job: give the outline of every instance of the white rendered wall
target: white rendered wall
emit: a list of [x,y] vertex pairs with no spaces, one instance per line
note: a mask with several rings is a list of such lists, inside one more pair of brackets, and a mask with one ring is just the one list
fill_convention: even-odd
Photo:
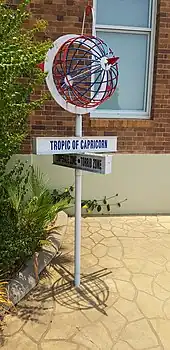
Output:
[[[115,206],[112,207],[112,213],[123,214],[170,214],[170,155],[136,155],[117,154],[113,156],[112,174],[108,175],[97,175],[85,172],[83,174],[83,199],[98,199],[103,197],[106,195],[108,197],[116,193],[119,193],[119,198],[122,199],[127,198],[127,201],[119,208]],[[56,188],[57,189],[74,184],[74,170],[52,165],[52,156],[29,156],[18,156],[21,160],[26,159],[35,166],[38,166],[48,179],[48,186],[52,189]],[[16,161],[14,157],[12,161]]]

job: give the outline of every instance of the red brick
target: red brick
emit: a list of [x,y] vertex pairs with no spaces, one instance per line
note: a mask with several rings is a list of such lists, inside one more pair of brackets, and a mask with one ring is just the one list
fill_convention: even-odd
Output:
[[[88,115],[83,117],[83,129],[84,135],[92,135],[96,136],[109,135],[118,135],[118,151],[124,153],[170,153],[170,0],[160,0],[158,3],[158,14],[157,16],[158,22],[156,38],[156,44],[154,74],[153,92],[152,101],[152,112],[150,120],[124,119],[90,119]],[[47,19],[49,23],[47,34],[53,41],[61,35],[68,33],[81,33],[81,29],[84,7],[88,0],[35,0],[30,5],[34,17]],[[35,111],[30,118],[30,127],[31,133],[26,139],[22,148],[22,152],[27,153],[31,150],[31,140],[32,136],[70,136],[74,134],[75,126],[75,116],[63,111],[53,99],[46,101],[42,109]],[[90,33],[90,29],[91,15],[86,22],[85,32]],[[36,94],[41,95],[40,88]],[[45,86],[41,89],[47,91]]]

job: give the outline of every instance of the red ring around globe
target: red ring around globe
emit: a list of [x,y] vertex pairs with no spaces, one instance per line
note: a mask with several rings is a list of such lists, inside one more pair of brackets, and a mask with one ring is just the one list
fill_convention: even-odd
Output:
[[60,47],[53,61],[52,71],[54,82],[59,93],[66,101],[77,107],[90,108],[96,107],[111,97],[115,91],[118,81],[118,65],[117,63],[118,57],[115,57],[111,49],[100,39],[94,36],[87,36],[83,35],[81,36],[75,37],[68,40]]

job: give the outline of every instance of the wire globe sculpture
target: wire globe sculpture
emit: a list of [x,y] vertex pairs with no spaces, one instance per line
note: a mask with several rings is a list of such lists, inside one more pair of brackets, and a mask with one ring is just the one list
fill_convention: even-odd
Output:
[[112,96],[117,86],[118,80],[118,57],[115,57],[112,50],[105,44],[103,40],[93,36],[87,36],[83,35],[68,40],[61,46],[56,55],[53,62],[52,72],[54,81],[58,91],[65,100],[67,102],[79,107],[93,108],[98,106]]

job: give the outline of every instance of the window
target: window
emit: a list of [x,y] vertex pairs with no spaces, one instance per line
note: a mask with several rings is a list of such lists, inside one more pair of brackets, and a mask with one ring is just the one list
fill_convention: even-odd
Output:
[[95,11],[94,22],[94,34],[104,40],[112,49],[115,53],[115,55],[120,57],[119,62],[119,81],[117,89],[112,98],[104,103],[91,113],[91,117],[114,118],[141,118],[145,119],[150,117],[153,73],[154,55],[154,45],[156,22],[156,0],[94,0],[94,7]]

